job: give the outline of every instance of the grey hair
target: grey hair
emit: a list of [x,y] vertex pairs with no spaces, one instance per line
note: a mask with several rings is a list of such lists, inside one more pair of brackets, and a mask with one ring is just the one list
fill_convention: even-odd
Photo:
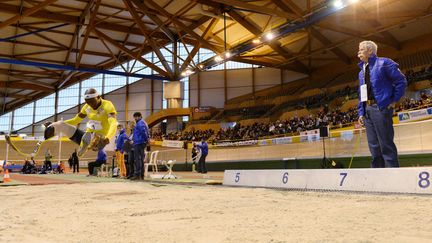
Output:
[[375,54],[376,56],[378,47],[377,44],[375,42],[368,40],[367,41],[363,41],[358,45],[362,46],[362,45],[366,46],[367,49],[372,50],[373,54]]

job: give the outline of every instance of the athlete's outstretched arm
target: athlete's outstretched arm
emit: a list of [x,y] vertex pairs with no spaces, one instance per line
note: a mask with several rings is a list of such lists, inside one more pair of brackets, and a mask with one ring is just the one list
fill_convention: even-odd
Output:
[[111,138],[115,135],[117,129],[117,125],[118,123],[116,117],[116,113],[111,113],[108,115],[108,119],[109,129],[106,135],[106,138],[110,139]]
[[86,117],[86,114],[84,114],[80,112],[81,113],[79,113],[72,118],[65,121],[65,123],[76,126],[77,125]]

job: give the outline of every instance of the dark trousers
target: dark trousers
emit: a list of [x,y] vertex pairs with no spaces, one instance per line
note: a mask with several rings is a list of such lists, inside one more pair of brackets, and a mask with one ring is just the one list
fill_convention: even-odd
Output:
[[397,154],[397,150],[396,146],[394,142],[394,133],[392,115],[393,117],[393,108],[387,108],[380,110],[376,104],[370,106],[366,106],[366,111],[364,123],[365,125],[369,149],[371,153],[372,157],[371,167],[374,168],[395,167],[399,167],[399,164]]
[[105,162],[107,161],[96,161],[88,163],[88,167],[89,175],[93,175],[94,169],[94,168],[99,167],[103,164],[107,163]]
[[131,151],[125,154],[125,158],[126,170],[127,170],[126,175],[128,177],[130,177],[134,175],[134,157],[133,150],[131,150]]
[[48,170],[52,170],[52,162],[50,161],[45,161],[44,166],[45,164],[45,169]]
[[200,173],[207,173],[207,171],[205,163],[206,157],[208,155],[201,155],[201,156],[198,163],[198,167],[197,171]]
[[146,146],[146,144],[134,144],[134,176],[137,177],[143,177],[144,172],[143,167],[144,159],[145,153],[144,155],[144,150]]
[[76,162],[74,162],[73,165],[73,173],[77,172],[78,174],[79,172],[79,164]]

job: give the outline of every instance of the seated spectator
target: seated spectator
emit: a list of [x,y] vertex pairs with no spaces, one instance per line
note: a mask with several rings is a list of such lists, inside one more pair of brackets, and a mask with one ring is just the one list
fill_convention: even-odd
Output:
[[98,153],[96,161],[88,163],[88,167],[89,175],[87,176],[95,176],[94,169],[101,166],[101,165],[106,163],[107,159],[107,155],[104,149],[102,149],[98,151]]
[[57,168],[56,169],[56,173],[60,174],[64,173],[65,169],[65,166],[63,161],[60,161],[58,164]]
[[32,157],[32,162],[26,159],[22,169],[21,172],[21,173],[26,174],[35,174],[37,171],[37,169],[34,161]]

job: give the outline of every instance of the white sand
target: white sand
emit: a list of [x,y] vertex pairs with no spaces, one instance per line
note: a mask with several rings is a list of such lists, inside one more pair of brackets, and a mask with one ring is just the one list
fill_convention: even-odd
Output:
[[153,186],[148,183],[101,183],[39,186],[0,187],[1,199],[0,242],[306,242],[417,242],[432,241],[432,197],[401,195],[380,195],[281,191],[264,189],[188,186],[176,185]]

